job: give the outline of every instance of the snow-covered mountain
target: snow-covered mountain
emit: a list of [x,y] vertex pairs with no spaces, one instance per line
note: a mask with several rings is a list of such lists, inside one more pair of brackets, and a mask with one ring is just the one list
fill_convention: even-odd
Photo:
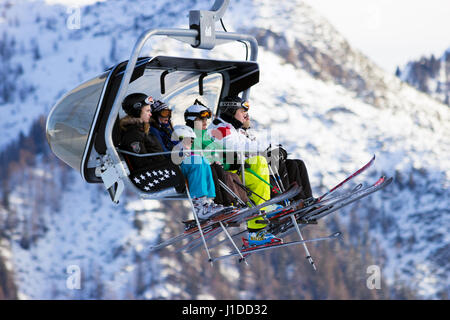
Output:
[[[7,163],[12,170],[2,176],[0,215],[0,260],[13,278],[20,298],[40,299],[97,298],[259,298],[263,297],[314,298],[380,298],[365,287],[366,269],[369,264],[379,265],[391,297],[406,297],[397,294],[395,288],[402,285],[424,298],[441,298],[449,295],[450,157],[450,108],[382,70],[347,42],[325,19],[301,1],[277,2],[266,0],[232,1],[224,20],[227,29],[247,32],[255,35],[261,45],[259,56],[261,80],[251,91],[252,113],[256,129],[269,129],[276,133],[293,157],[300,157],[307,163],[314,194],[323,192],[376,154],[377,158],[374,168],[361,179],[372,181],[382,174],[395,176],[395,183],[385,190],[330,217],[309,232],[309,236],[317,236],[336,226],[348,232],[342,245],[331,246],[312,246],[311,253],[317,257],[321,277],[336,282],[330,288],[309,272],[308,265],[293,256],[299,256],[297,251],[289,256],[279,253],[254,257],[254,264],[271,259],[272,263],[250,271],[227,261],[211,269],[200,252],[191,258],[169,250],[155,254],[145,250],[161,237],[181,232],[180,215],[188,215],[184,202],[141,201],[128,194],[119,206],[113,206],[102,187],[84,184],[79,176],[49,154],[39,154],[35,159],[22,151]],[[24,147],[31,127],[64,93],[116,63],[127,59],[136,39],[144,29],[156,27],[187,27],[189,9],[209,9],[212,1],[160,1],[137,0],[96,2],[80,8],[79,29],[67,28],[77,8],[40,1],[1,1],[0,71],[4,79],[0,88],[0,127],[3,133],[0,148]],[[221,46],[211,52],[194,51],[179,44],[161,41],[145,47],[145,53],[204,56],[243,59],[246,53],[241,44],[229,47]],[[248,277],[257,272],[264,272],[264,277],[283,285],[278,291],[264,291]],[[344,294],[343,280],[324,276],[326,271],[333,275],[332,265],[351,277],[358,288]],[[82,273],[82,290],[68,290],[67,283],[71,266],[79,266]],[[332,260],[328,252],[351,254],[353,259]],[[311,277],[312,285],[325,290],[308,291],[305,276]]]
[[436,58],[433,54],[430,58],[423,57],[416,61],[409,61],[403,69],[398,68],[396,73],[400,78],[402,80],[408,83],[421,91],[429,94],[438,100],[450,106],[450,47],[441,55],[443,56]]

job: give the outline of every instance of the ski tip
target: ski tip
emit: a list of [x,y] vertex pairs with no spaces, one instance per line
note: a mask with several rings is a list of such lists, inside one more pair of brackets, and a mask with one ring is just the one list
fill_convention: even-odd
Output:
[[340,231],[333,233],[330,237],[334,238],[338,238],[342,236],[342,232],[338,232]]
[[240,263],[244,262],[248,267],[248,264],[245,257],[243,258],[239,258],[238,261]]

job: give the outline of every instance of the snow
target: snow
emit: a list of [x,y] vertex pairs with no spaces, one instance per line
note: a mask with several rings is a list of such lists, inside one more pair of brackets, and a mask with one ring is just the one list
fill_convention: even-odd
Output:
[[[136,265],[131,264],[133,255],[140,252],[155,242],[157,236],[165,225],[163,218],[164,214],[158,211],[159,205],[151,204],[138,200],[130,202],[128,211],[115,207],[108,198],[104,197],[102,192],[87,189],[81,179],[77,177],[72,187],[75,192],[66,192],[61,200],[62,206],[58,215],[46,215],[49,219],[46,224],[50,227],[44,238],[38,241],[30,250],[24,249],[16,242],[12,242],[13,261],[16,271],[16,279],[21,297],[29,299],[70,299],[77,298],[77,291],[66,288],[66,268],[72,265],[79,266],[81,273],[92,274],[92,267],[98,275],[98,279],[91,279],[92,283],[85,286],[102,283],[108,287],[113,285],[115,298],[121,299],[126,298],[124,290],[134,275]],[[138,210],[143,213],[141,217],[144,225],[142,233],[131,228],[133,215]],[[50,282],[52,291],[45,285]]]

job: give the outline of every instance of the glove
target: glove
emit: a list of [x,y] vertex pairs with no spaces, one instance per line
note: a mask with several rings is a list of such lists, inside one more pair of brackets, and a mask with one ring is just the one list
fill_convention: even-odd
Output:
[[288,155],[287,151],[283,148],[281,144],[277,146],[277,147],[270,150],[269,149],[271,146],[266,150],[265,155],[267,159],[271,159],[273,154],[274,159],[271,160],[278,160],[276,159],[277,157],[279,161],[284,161],[286,160]]

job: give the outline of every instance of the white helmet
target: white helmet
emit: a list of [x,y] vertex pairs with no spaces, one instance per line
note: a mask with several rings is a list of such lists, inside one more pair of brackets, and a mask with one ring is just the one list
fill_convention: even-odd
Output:
[[204,118],[202,117],[211,118],[211,110],[200,102],[200,101],[196,100],[194,104],[189,107],[185,110],[184,117],[184,118],[186,122],[189,120],[194,122],[197,117]]
[[193,129],[188,126],[184,125],[175,125],[173,129],[174,129],[172,135],[172,141],[180,141],[184,139],[185,138],[191,138],[195,139],[196,137],[195,133],[194,133]]

